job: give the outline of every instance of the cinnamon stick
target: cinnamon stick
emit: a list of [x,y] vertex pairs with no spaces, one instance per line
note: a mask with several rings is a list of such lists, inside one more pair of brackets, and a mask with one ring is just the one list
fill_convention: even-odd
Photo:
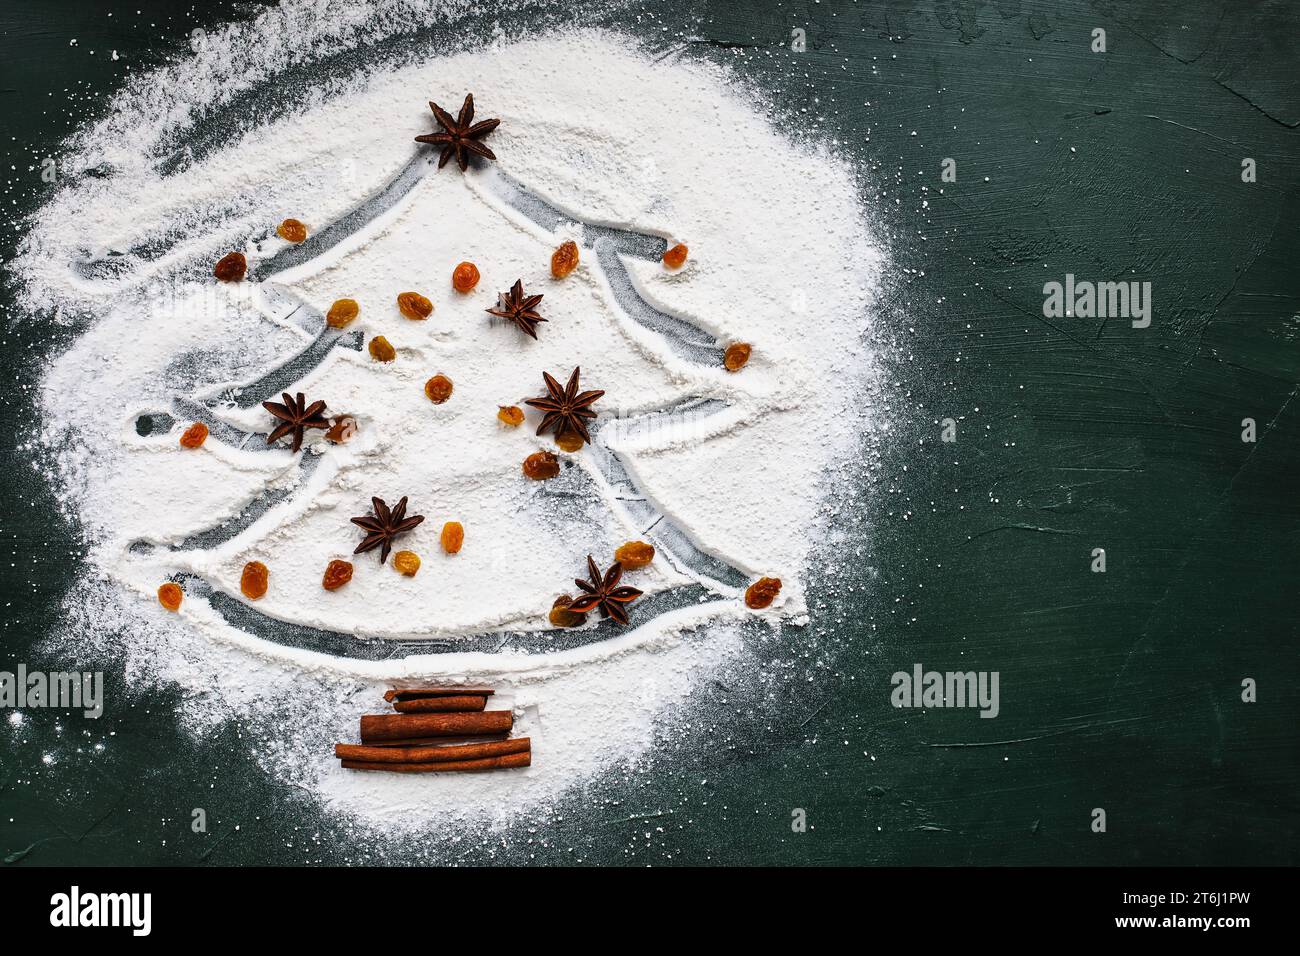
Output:
[[527,767],[531,765],[531,750],[519,753],[474,760],[414,763],[391,763],[373,762],[344,759],[340,765],[346,769],[383,771],[403,773],[458,772],[474,772]]
[[504,732],[493,734],[460,735],[443,737],[428,736],[405,738],[399,738],[367,741],[368,746],[385,748],[405,746],[426,746],[489,742],[507,739],[508,734]]
[[445,697],[428,697],[394,701],[393,705],[395,710],[402,713],[413,712],[458,712],[481,711],[485,708],[487,696],[447,696]]
[[513,725],[513,712],[508,710],[462,713],[400,713],[362,716],[360,720],[360,734],[363,743],[411,738],[495,734],[509,731]]
[[482,686],[465,686],[463,687],[430,687],[396,688],[386,691],[384,695],[384,701],[403,700],[426,697],[464,696],[491,696],[494,692],[494,688]]
[[343,760],[373,763],[433,763],[472,760],[522,753],[530,750],[530,738],[525,737],[493,742],[448,746],[402,747],[381,747],[340,743],[335,745],[335,756]]

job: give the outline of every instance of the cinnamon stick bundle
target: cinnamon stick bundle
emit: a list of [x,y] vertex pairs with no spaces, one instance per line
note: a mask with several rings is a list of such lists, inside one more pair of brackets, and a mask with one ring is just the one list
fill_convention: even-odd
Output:
[[348,761],[375,763],[426,763],[455,762],[488,758],[528,752],[531,746],[530,738],[524,737],[507,740],[472,744],[412,747],[382,747],[339,743],[335,745],[336,757]]
[[442,737],[427,736],[406,738],[398,738],[368,741],[367,746],[386,748],[405,746],[429,746],[455,744],[493,742],[507,739],[508,734],[503,732],[494,734],[458,735]]
[[491,696],[494,692],[494,688],[483,686],[465,686],[463,687],[431,687],[397,688],[386,691],[384,695],[385,701],[404,700],[427,697],[468,696]]
[[527,767],[531,765],[531,750],[525,752],[473,760],[413,763],[396,763],[374,762],[345,759],[340,763],[344,769],[384,771],[402,773],[461,772],[474,772]]
[[362,716],[360,720],[360,734],[363,743],[399,740],[414,738],[497,734],[507,732],[513,727],[513,713],[509,710],[445,713],[400,713]]
[[487,696],[436,696],[393,701],[394,710],[402,713],[413,712],[456,712],[481,711],[485,708]]

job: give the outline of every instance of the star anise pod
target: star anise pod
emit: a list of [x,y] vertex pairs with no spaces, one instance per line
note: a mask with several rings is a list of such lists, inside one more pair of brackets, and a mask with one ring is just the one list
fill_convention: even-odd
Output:
[[599,608],[602,618],[611,617],[620,624],[627,625],[629,621],[625,607],[644,594],[641,590],[628,586],[617,586],[623,571],[622,564],[616,561],[602,576],[593,558],[590,554],[588,558],[589,581],[575,579],[576,586],[585,592],[574,599],[567,608],[574,613],[584,613]]
[[372,497],[373,516],[352,517],[350,521],[367,531],[367,535],[354,551],[354,554],[360,554],[381,546],[381,564],[385,563],[392,547],[393,539],[413,529],[425,519],[421,514],[405,518],[408,497],[404,496],[391,511],[382,498]]
[[543,298],[541,294],[525,296],[523,291],[522,280],[517,280],[509,292],[499,293],[498,308],[484,310],[489,313],[514,322],[518,328],[537,340],[536,325],[547,320],[534,310]]
[[443,146],[438,165],[440,170],[454,154],[463,173],[468,168],[468,153],[474,153],[491,160],[497,159],[492,150],[477,140],[498,128],[500,119],[488,119],[473,125],[474,106],[472,94],[467,94],[458,117],[453,119],[450,114],[430,100],[429,105],[444,132],[420,135],[415,138],[417,142],[439,145]]
[[326,407],[326,402],[318,400],[307,407],[303,393],[297,393],[296,398],[288,393],[282,393],[284,404],[267,401],[263,402],[263,407],[282,422],[266,437],[267,444],[272,444],[289,433],[293,435],[292,451],[297,452],[301,447],[305,429],[310,428],[328,429],[331,423],[322,413]]
[[542,373],[549,395],[528,400],[524,403],[547,412],[535,433],[539,435],[554,427],[557,438],[566,433],[579,435],[586,443],[592,441],[585,421],[597,418],[597,413],[589,407],[606,393],[602,390],[578,391],[580,368],[575,367],[566,386],[562,388],[556,379],[546,372]]

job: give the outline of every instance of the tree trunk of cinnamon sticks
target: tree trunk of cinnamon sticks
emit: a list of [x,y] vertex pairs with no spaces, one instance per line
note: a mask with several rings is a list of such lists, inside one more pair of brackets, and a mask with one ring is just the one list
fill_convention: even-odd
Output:
[[512,730],[514,716],[509,710],[463,713],[404,713],[362,716],[360,723],[362,743],[409,738],[500,734]]

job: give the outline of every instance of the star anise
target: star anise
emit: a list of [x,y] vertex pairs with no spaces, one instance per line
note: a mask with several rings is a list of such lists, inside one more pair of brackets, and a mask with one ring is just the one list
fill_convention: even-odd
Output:
[[272,444],[289,433],[293,435],[292,451],[297,452],[301,447],[305,429],[310,428],[328,429],[331,423],[322,413],[326,407],[326,402],[318,400],[307,407],[303,393],[297,393],[296,398],[288,393],[282,393],[284,404],[267,401],[263,402],[263,407],[282,422],[266,437],[267,444]]
[[385,563],[392,547],[393,539],[413,529],[425,519],[421,514],[405,518],[408,497],[404,496],[391,511],[381,498],[372,496],[373,516],[352,517],[350,521],[368,532],[365,538],[354,550],[354,554],[360,554],[381,546],[381,564]]
[[472,125],[474,106],[472,94],[467,94],[458,117],[453,119],[450,114],[430,100],[429,105],[444,132],[420,135],[415,138],[417,142],[439,145],[443,146],[438,165],[440,170],[454,154],[463,173],[468,168],[468,153],[474,153],[491,160],[497,159],[491,149],[477,140],[495,130],[500,123],[500,119],[488,119]]
[[566,386],[562,388],[556,379],[546,372],[542,373],[549,395],[528,400],[524,403],[547,412],[536,430],[539,435],[554,427],[556,436],[567,434],[576,434],[589,444],[591,438],[585,421],[597,418],[597,413],[589,407],[606,393],[602,390],[578,391],[580,368],[575,367]]
[[602,577],[593,557],[588,555],[589,581],[575,579],[576,586],[585,592],[573,600],[567,609],[576,613],[584,613],[599,608],[602,618],[611,617],[620,624],[627,625],[629,621],[625,607],[644,594],[641,590],[628,586],[617,586],[623,572],[622,563],[615,561]]
[[517,280],[509,292],[499,293],[498,308],[484,310],[489,313],[514,322],[518,328],[537,340],[536,325],[547,320],[534,310],[543,298],[541,294],[525,296],[523,291],[522,280]]

